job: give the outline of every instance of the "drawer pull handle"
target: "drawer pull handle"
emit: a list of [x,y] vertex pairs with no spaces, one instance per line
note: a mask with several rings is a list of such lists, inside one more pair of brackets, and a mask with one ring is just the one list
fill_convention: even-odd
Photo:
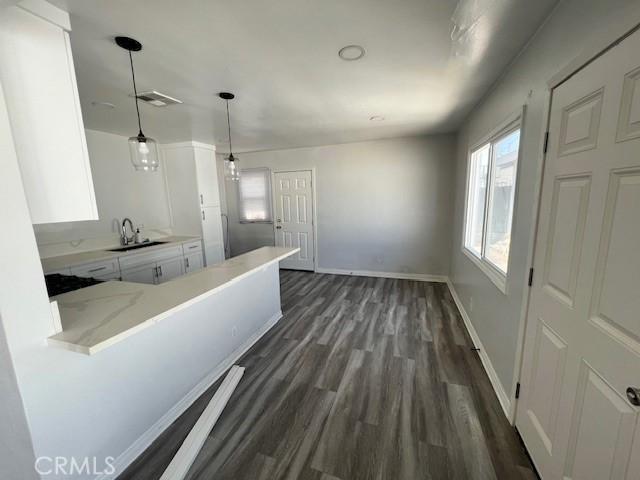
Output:
[[189,247],[188,248],[188,249],[192,249],[197,248],[200,246],[198,245],[193,245]]
[[89,273],[92,273],[104,270],[108,267],[105,266],[101,266],[103,267],[100,267],[88,270]]

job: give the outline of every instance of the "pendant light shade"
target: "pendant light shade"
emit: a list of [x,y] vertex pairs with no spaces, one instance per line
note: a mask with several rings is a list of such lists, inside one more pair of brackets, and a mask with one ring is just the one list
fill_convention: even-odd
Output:
[[226,101],[226,108],[228,128],[229,150],[229,155],[225,159],[225,179],[229,181],[240,181],[240,170],[238,157],[233,156],[230,124],[229,105],[229,101],[235,98],[234,94],[226,92],[221,92],[218,96]]
[[157,142],[153,139],[144,135],[142,129],[138,101],[138,97],[131,51],[140,51],[142,47],[141,43],[132,38],[119,36],[114,38],[118,46],[128,51],[129,55],[132,77],[139,132],[138,135],[129,138],[128,142],[129,146],[130,158],[135,170],[139,171],[152,172],[157,171],[159,164],[159,156]]
[[128,141],[131,161],[136,171],[157,171],[159,164],[159,159],[157,143],[154,139],[141,135],[130,137]]

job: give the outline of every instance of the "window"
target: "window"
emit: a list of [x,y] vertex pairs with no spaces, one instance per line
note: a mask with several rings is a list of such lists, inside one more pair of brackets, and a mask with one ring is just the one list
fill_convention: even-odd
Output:
[[241,223],[272,222],[271,199],[271,193],[270,170],[266,168],[256,168],[252,169],[242,169],[238,189],[239,219]]
[[464,251],[491,279],[504,293],[508,266],[515,197],[516,179],[521,127],[519,118],[512,122],[471,151],[468,169],[468,184],[465,215]]

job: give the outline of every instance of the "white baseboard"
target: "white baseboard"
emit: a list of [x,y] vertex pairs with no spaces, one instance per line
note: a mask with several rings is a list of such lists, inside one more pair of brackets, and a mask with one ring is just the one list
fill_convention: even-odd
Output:
[[499,379],[491,361],[459,297],[451,281],[447,278],[447,284],[456,305],[463,319],[466,328],[472,340],[475,347],[479,349],[479,355],[483,366],[487,374],[507,419],[512,422],[512,407],[510,398]]
[[154,440],[176,420],[183,413],[216,381],[265,334],[282,318],[282,311],[278,311],[275,315],[270,318],[264,326],[224,360],[212,371],[207,375],[188,393],[118,457],[113,464],[115,472],[108,474],[97,475],[94,480],[112,480],[116,478],[141,454],[152,444]]
[[182,480],[187,476],[188,472],[207,439],[243,375],[245,368],[234,365],[229,372],[203,412],[185,439],[177,452],[159,480]]
[[447,276],[443,275],[418,274],[414,273],[383,272],[379,271],[354,270],[323,268],[317,268],[315,272],[319,273],[354,276],[374,277],[398,279],[413,280],[430,282],[447,283]]

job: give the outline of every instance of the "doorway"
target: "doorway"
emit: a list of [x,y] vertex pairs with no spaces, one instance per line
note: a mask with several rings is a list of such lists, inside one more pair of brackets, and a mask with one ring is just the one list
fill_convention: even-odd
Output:
[[315,192],[314,175],[312,170],[299,170],[295,171],[279,171],[273,173],[273,182],[275,214],[274,228],[275,246],[300,248],[298,254],[281,261],[281,268],[289,269],[315,271],[316,265],[315,205]]
[[640,32],[635,32],[554,89],[550,113],[548,152],[546,158],[534,254],[534,276],[530,295],[524,344],[521,396],[517,411],[516,425],[542,477],[546,479],[621,479],[640,478],[640,324],[640,289],[637,277],[640,265],[640,125]]

